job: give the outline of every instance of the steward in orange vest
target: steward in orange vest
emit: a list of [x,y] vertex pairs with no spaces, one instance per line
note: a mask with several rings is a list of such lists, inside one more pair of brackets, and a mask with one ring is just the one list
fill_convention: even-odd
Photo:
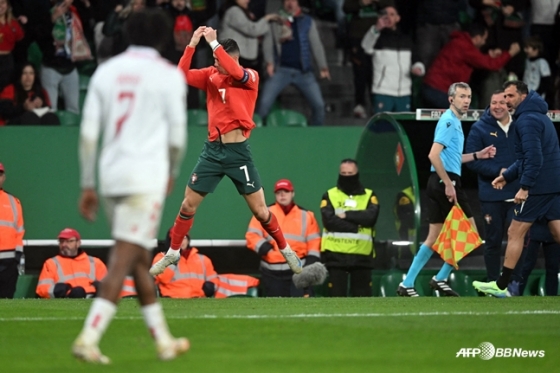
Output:
[[20,202],[18,199],[3,190],[3,185],[6,179],[4,166],[0,162],[0,298],[13,298],[16,288],[18,277],[18,267],[23,251],[23,242],[24,230],[22,210]]
[[[292,183],[286,179],[281,179],[275,185],[274,190],[276,202],[269,206],[269,210],[276,216],[280,227],[288,244],[301,260],[304,266],[320,261],[320,252],[321,238],[320,229],[313,212],[304,209],[294,203],[294,189]],[[275,241],[264,230],[259,222],[253,217],[250,222],[246,235],[247,247],[255,252],[261,257],[260,268],[262,282],[266,296],[273,297],[300,297],[306,295],[311,295],[311,289],[296,289],[292,281],[292,272],[279,250]]]
[[80,247],[81,242],[79,233],[75,230],[70,228],[65,228],[58,236],[60,252],[58,255],[45,261],[41,272],[36,290],[37,295],[41,298],[83,298],[95,296],[98,283],[106,276],[107,269],[104,263],[99,259],[95,257],[87,255]]
[[[161,296],[173,298],[193,298],[208,297],[223,298],[235,295],[243,295],[247,294],[249,288],[258,286],[259,280],[250,276],[230,274],[218,275],[214,269],[212,262],[207,256],[200,254],[196,248],[190,246],[190,237],[187,235],[183,240],[181,247],[181,255],[178,262],[167,267],[164,272],[154,278],[158,287]],[[166,254],[158,253],[154,258],[153,263],[155,263]],[[169,236],[168,232],[168,241],[170,241]]]

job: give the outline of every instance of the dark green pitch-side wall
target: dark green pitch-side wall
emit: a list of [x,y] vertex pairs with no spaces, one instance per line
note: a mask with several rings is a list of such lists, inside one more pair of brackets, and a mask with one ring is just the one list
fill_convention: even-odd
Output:
[[[111,238],[104,214],[101,210],[95,223],[88,223],[81,219],[77,211],[79,192],[79,172],[77,150],[79,128],[59,127],[0,127],[0,163],[4,163],[7,178],[4,189],[18,197],[22,201],[27,239],[54,239],[60,230],[68,226],[78,229],[84,239],[100,239]],[[313,211],[320,223],[319,205],[322,194],[336,183],[339,161],[344,158],[355,156],[362,128],[356,127],[326,127],[322,128],[256,128],[250,138],[253,155],[264,185],[267,204],[274,201],[272,190],[274,182],[281,178],[291,178],[296,190],[296,203]],[[208,196],[199,209],[191,235],[196,239],[243,239],[251,215],[242,197],[238,195],[234,185],[226,177],[218,187],[215,193]],[[184,187],[201,149],[207,133],[206,127],[193,127],[189,129],[188,150],[182,166],[182,171],[172,194],[166,201],[159,238],[163,238],[167,229],[173,222],[183,195]]]

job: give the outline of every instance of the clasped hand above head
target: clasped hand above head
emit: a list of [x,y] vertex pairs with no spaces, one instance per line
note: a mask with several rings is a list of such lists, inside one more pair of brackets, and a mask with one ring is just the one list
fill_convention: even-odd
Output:
[[196,47],[200,41],[203,36],[207,42],[210,43],[213,41],[217,40],[217,31],[211,27],[205,26],[199,26],[194,32],[189,44],[190,47]]

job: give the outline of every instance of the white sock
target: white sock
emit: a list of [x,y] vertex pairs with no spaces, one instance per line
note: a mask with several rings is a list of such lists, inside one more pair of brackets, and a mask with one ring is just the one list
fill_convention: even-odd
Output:
[[117,307],[114,303],[102,298],[95,298],[92,304],[79,337],[87,344],[92,345],[97,345],[112,319],[116,313]]
[[166,251],[166,255],[171,255],[176,256],[180,254],[180,249],[177,249],[169,248],[167,252]]
[[170,333],[168,327],[167,323],[164,316],[161,304],[156,302],[152,304],[142,307],[142,311],[144,318],[146,324],[151,334],[157,343],[161,343],[166,344],[173,338]]

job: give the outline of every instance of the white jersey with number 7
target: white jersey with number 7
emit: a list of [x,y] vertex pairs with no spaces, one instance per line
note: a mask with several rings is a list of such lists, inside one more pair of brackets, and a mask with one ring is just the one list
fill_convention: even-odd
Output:
[[91,79],[83,111],[80,136],[81,182],[82,188],[95,188],[95,163],[97,144],[101,132],[103,135],[99,165],[100,193],[106,196],[116,196],[146,193],[164,193],[171,172],[169,156],[171,147],[184,151],[186,140],[186,87],[183,73],[165,60],[153,48],[131,46],[123,53],[100,65]]

